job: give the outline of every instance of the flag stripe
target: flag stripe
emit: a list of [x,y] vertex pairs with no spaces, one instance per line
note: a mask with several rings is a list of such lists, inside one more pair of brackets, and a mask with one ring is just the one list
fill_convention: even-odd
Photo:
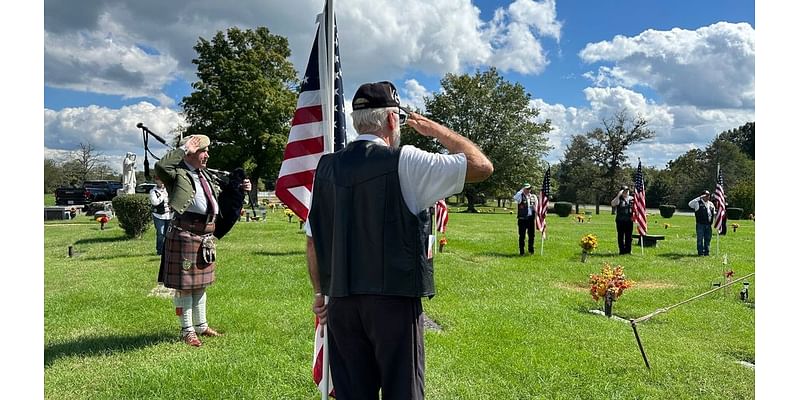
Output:
[[538,229],[542,234],[542,239],[546,239],[546,217],[550,195],[550,185],[551,187],[550,178],[550,166],[545,173],[541,189],[539,196],[539,200],[536,211],[536,217],[535,222]]
[[644,180],[642,172],[641,161],[639,163],[634,181],[634,198],[633,219],[637,224],[637,230],[640,235],[647,235],[647,223],[646,206],[645,193]]
[[447,223],[449,219],[448,211],[446,203],[444,199],[443,199],[436,202],[436,220],[437,228],[436,226],[437,231],[444,233],[445,232]]
[[295,141],[288,143],[284,152],[284,157],[287,159],[293,159],[305,156],[309,154],[313,154],[322,153],[324,150],[324,140],[322,136],[319,137]]
[[725,221],[727,217],[726,208],[726,200],[724,190],[724,185],[723,178],[718,165],[717,178],[717,182],[714,195],[715,199],[714,203],[717,210],[717,214],[716,218],[714,222],[714,227],[720,232],[721,232]]
[[299,108],[295,111],[294,117],[292,121],[293,126],[323,121],[322,108],[319,104],[310,106]]

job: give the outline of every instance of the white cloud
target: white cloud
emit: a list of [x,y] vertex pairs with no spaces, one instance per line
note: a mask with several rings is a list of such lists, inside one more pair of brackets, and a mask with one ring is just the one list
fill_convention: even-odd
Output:
[[665,103],[676,105],[691,105],[706,109],[736,108],[753,109],[755,104],[755,29],[747,23],[737,23],[720,22],[694,31],[676,28],[669,31],[648,30],[634,37],[616,36],[612,40],[589,44],[578,54],[587,63],[612,62],[614,67],[600,66],[596,72],[585,75],[592,78],[596,85],[623,85],[629,87],[640,85],[656,90]]
[[667,162],[676,158],[692,148],[704,148],[721,132],[741,126],[747,122],[756,120],[754,110],[719,109],[709,110],[693,106],[672,106],[648,102],[642,94],[622,87],[606,88],[589,87],[583,90],[589,106],[584,108],[567,107],[561,104],[549,104],[540,99],[533,99],[530,106],[541,110],[537,121],[551,120],[554,129],[548,136],[549,144],[555,147],[546,158],[550,162],[557,162],[562,158],[571,136],[586,133],[596,128],[602,128],[602,119],[611,117],[617,111],[627,109],[629,117],[639,115],[648,120],[648,128],[655,132],[655,138],[632,146],[627,151],[630,161],[640,156],[645,165],[664,168]]
[[484,33],[484,38],[494,45],[494,52],[491,63],[502,71],[514,71],[526,74],[537,74],[542,72],[547,65],[548,61],[539,39],[535,37],[534,32],[544,36],[560,39],[561,29],[561,22],[556,19],[555,1],[551,0],[540,2],[529,0],[515,0],[507,9],[501,8],[496,10],[493,17]]
[[44,32],[45,54],[45,84],[52,87],[112,95],[121,95],[126,98],[147,96],[158,99],[164,104],[171,105],[171,99],[162,93],[162,87],[174,79],[177,69],[178,61],[168,55],[158,55],[148,54],[120,27],[109,19],[109,15],[102,15],[99,22],[100,26],[98,30],[90,32],[80,31],[60,35]]
[[[48,86],[130,97],[150,96],[169,106],[170,99],[162,93],[164,85],[177,77],[190,81],[194,80],[195,67],[190,61],[197,55],[193,49],[199,37],[210,39],[218,32],[234,26],[244,29],[267,25],[271,32],[288,38],[292,54],[290,59],[300,73],[304,69],[312,41],[315,16],[323,9],[324,0],[293,0],[291,6],[281,0],[240,0],[235,7],[215,0],[194,0],[185,2],[98,0],[78,5],[48,0],[45,4],[45,30],[46,82]],[[547,64],[547,58],[537,36],[560,38],[561,23],[556,21],[555,1],[515,0],[490,22],[481,19],[479,9],[469,0],[411,0],[402,2],[383,0],[352,0],[340,3],[336,9],[345,82],[348,92],[360,83],[388,79],[402,79],[408,69],[432,75],[463,71],[495,64],[501,71],[513,71],[525,74],[539,73]]]
[[[142,131],[135,126],[140,122],[171,144],[175,136],[173,130],[184,123],[184,119],[175,111],[165,107],[158,107],[147,102],[141,102],[137,104],[116,109],[111,109],[94,105],[80,108],[67,108],[57,111],[44,109],[44,132],[45,156],[62,160],[72,152],[78,149],[81,143],[92,145],[98,153],[108,156],[110,167],[121,170],[121,159],[127,151],[138,153],[140,160],[144,160]],[[150,149],[158,158],[166,152],[167,147],[151,138],[147,144]],[[151,167],[156,161],[151,159]],[[141,168],[143,164],[137,164]]]
[[410,105],[413,109],[418,109],[424,112],[426,108],[425,107],[424,98],[432,96],[432,93],[429,91],[415,79],[410,79],[405,81],[405,85],[403,90],[405,93],[405,98],[401,98],[403,105]]

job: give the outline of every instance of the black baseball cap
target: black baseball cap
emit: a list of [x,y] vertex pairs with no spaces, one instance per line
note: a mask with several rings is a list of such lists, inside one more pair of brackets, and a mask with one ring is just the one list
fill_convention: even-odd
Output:
[[392,107],[400,107],[399,97],[395,87],[390,81],[382,81],[374,83],[367,83],[360,86],[353,97],[352,104],[353,110]]

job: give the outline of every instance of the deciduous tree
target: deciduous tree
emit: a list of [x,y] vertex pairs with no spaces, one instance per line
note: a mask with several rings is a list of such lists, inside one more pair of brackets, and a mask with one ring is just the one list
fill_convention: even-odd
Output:
[[550,121],[534,122],[540,111],[530,105],[530,96],[519,83],[509,83],[493,68],[482,72],[478,71],[473,75],[464,74],[460,75],[448,74],[440,81],[442,90],[425,101],[428,116],[468,138],[481,148],[494,165],[494,174],[484,182],[465,185],[464,193],[468,203],[468,211],[475,212],[474,206],[481,196],[503,193],[508,194],[508,188],[520,187],[522,183],[542,176],[543,165],[542,158],[549,149],[544,135],[551,130]]
[[228,170],[243,166],[253,179],[253,187],[258,188],[258,179],[272,179],[277,176],[287,139],[293,112],[296,105],[296,72],[288,59],[290,52],[287,38],[272,34],[264,27],[244,30],[234,27],[224,32],[218,32],[210,41],[201,37],[194,47],[198,57],[192,61],[197,67],[198,80],[192,84],[194,91],[181,101],[187,122],[186,134],[205,134],[212,139],[212,156],[209,161],[209,167]]

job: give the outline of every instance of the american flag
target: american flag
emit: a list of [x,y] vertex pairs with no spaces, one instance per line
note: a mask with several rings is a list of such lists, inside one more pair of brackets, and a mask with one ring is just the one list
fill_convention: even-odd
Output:
[[[318,316],[315,320],[315,330],[314,353],[312,368],[313,380],[320,390],[323,390],[321,385],[323,378],[323,368],[324,346],[325,340],[322,336],[323,326],[319,324],[319,319]],[[332,380],[329,378],[329,395],[335,397],[335,393]],[[330,369],[327,376],[330,377]]]
[[727,217],[726,212],[726,202],[724,190],[723,185],[723,179],[718,163],[717,174],[717,182],[715,191],[714,195],[715,199],[715,207],[717,210],[717,214],[716,219],[714,223],[714,227],[720,232],[722,231],[724,223]]
[[542,234],[542,239],[546,239],[546,217],[551,186],[550,179],[550,168],[549,166],[544,176],[539,198],[539,200],[536,211],[536,225],[538,229]]
[[437,201],[435,205],[436,209],[435,213],[436,221],[436,228],[438,232],[444,233],[446,229],[446,225],[449,218],[448,213],[448,209],[444,199]]
[[641,161],[640,159],[634,181],[634,196],[633,219],[637,224],[638,233],[642,236],[647,234],[647,222],[646,205],[644,181],[642,171]]
[[[319,18],[319,24],[305,74],[302,80],[296,108],[276,186],[276,196],[302,220],[306,221],[311,201],[312,186],[315,170],[319,160],[323,154],[338,150],[344,147],[346,138],[342,77],[339,60],[338,37],[334,18],[334,84],[333,107],[331,108],[325,88],[330,86],[327,72],[320,75],[320,71],[326,71],[327,57],[319,57],[320,53],[327,54],[325,42],[320,40],[320,32],[325,33],[325,18]],[[326,134],[331,112],[333,116],[333,138],[328,138]]]

